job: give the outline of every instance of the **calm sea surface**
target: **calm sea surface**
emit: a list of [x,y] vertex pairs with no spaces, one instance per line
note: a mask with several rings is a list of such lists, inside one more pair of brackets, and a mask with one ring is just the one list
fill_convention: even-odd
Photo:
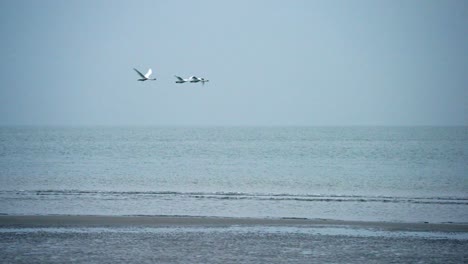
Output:
[[415,222],[468,222],[468,127],[292,127],[239,128],[127,127],[50,128],[28,127],[2,127],[0,131],[0,214],[24,214],[175,215],[255,217],[294,217]]

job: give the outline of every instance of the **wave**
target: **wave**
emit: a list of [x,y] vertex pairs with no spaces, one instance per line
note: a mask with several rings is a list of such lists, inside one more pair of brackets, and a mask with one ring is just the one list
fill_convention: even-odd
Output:
[[74,197],[79,198],[90,197],[100,199],[114,199],[118,200],[123,199],[176,199],[183,198],[188,199],[241,200],[272,201],[322,202],[332,202],[336,203],[341,202],[370,203],[368,202],[383,203],[403,203],[426,204],[443,204],[468,205],[468,197],[417,197],[395,196],[380,196],[358,195],[345,195],[299,194],[277,193],[253,193],[231,192],[188,192],[166,191],[110,191],[88,190],[4,190],[0,192],[1,199],[49,199],[70,198]]

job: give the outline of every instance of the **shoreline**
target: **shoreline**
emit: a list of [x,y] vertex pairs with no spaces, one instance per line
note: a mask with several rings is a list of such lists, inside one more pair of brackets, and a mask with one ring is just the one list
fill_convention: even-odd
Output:
[[245,218],[225,217],[195,216],[160,216],[138,215],[118,216],[96,215],[0,215],[0,227],[5,228],[22,228],[67,227],[82,227],[86,228],[97,227],[203,227],[255,226],[284,226],[307,227],[323,227],[321,226],[348,228],[375,229],[389,231],[412,231],[435,232],[468,232],[468,223],[416,223],[394,222],[352,221],[343,220],[321,219],[289,218]]

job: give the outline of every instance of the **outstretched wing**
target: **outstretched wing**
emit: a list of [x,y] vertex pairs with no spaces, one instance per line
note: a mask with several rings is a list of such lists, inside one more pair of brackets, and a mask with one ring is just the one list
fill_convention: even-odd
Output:
[[146,78],[150,78],[149,77],[152,73],[152,69],[150,68],[146,74],[144,75]]
[[183,78],[182,78],[178,76],[174,75],[179,81],[184,81]]
[[134,67],[134,69],[142,78],[146,78],[146,76],[144,75],[136,69]]

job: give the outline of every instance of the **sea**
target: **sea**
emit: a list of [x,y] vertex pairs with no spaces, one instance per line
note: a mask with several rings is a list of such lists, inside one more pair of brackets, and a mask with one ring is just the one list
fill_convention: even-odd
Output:
[[0,215],[131,215],[278,218],[299,218],[399,222],[468,223],[468,127],[180,127],[0,127]]

